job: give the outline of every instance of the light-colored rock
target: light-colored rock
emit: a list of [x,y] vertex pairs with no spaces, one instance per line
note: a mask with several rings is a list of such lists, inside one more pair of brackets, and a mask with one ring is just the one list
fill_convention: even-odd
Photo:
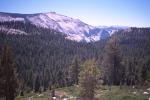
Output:
[[132,92],[133,94],[137,94],[137,92]]
[[52,97],[53,100],[56,100],[56,97]]
[[43,94],[40,94],[38,95],[39,97],[44,96]]
[[147,92],[143,92],[143,94],[147,94],[146,95],[150,93]]
[[149,91],[150,91],[150,88],[146,89]]
[[27,99],[29,100],[33,100],[33,96],[32,96]]

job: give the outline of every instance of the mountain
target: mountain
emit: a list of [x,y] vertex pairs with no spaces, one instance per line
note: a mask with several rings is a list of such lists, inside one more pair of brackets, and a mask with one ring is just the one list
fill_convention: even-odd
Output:
[[[45,28],[53,29],[62,33],[66,34],[66,38],[72,40],[80,42],[81,41],[89,42],[93,42],[97,41],[101,39],[104,39],[108,37],[114,33],[114,32],[119,30],[121,29],[125,29],[125,27],[95,27],[87,24],[83,22],[78,19],[74,19],[63,15],[58,14],[54,12],[45,13],[27,14],[10,13],[6,13],[2,12],[0,14],[0,20],[1,22],[6,21],[16,21],[29,22],[37,26]],[[21,32],[21,34],[23,33],[25,32]],[[18,34],[18,29],[17,32]]]
[[[102,68],[106,67],[102,63],[105,56],[105,48],[108,42],[115,37],[119,45],[121,54],[121,60],[124,66],[120,67],[126,70],[124,72],[128,81],[124,81],[129,83],[133,81],[133,79],[130,75],[134,77],[139,77],[136,79],[141,79],[142,75],[138,73],[142,70],[146,75],[145,79],[150,73],[150,41],[149,43],[150,37],[150,28],[130,28],[130,30],[123,30],[119,31],[111,36],[110,38],[101,40],[96,42],[87,43],[83,42],[76,42],[65,39],[64,35],[59,34],[54,34],[55,32],[48,29],[40,28],[33,25],[29,23],[17,22],[10,22],[5,22],[5,26],[9,27],[13,25],[14,28],[24,31],[29,34],[29,33],[33,33],[29,35],[22,34],[24,35],[14,34],[6,34],[6,32],[0,32],[0,57],[2,57],[2,53],[4,45],[8,43],[12,49],[13,59],[20,75],[24,82],[24,84],[27,89],[34,90],[35,80],[37,76],[41,78],[39,81],[41,86],[49,90],[49,86],[53,86],[57,84],[58,87],[69,86],[74,84],[74,78],[70,78],[71,70],[70,66],[75,63],[72,61],[77,61],[78,64],[82,64],[85,61],[89,59],[96,59],[98,67],[102,69]],[[42,34],[40,35],[34,35],[34,33]]]

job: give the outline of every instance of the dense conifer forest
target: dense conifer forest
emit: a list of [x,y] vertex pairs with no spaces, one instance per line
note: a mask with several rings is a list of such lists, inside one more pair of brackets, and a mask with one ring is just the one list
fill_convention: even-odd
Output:
[[[18,92],[27,91],[33,91],[37,92],[44,91],[48,89],[56,88],[60,87],[71,86],[78,83],[78,79],[79,73],[82,67],[82,64],[87,60],[91,59],[95,59],[97,67],[101,70],[101,77],[98,79],[104,81],[103,84],[114,85],[144,85],[145,83],[150,81],[150,41],[149,43],[150,37],[150,28],[130,28],[126,30],[121,30],[112,35],[110,38],[104,39],[97,42],[86,43],[84,42],[77,42],[65,39],[65,34],[56,31],[51,29],[46,29],[35,26],[29,23],[17,22],[0,22],[0,61],[2,61],[3,49],[6,45],[10,48],[12,54],[12,58],[13,62],[16,67],[16,72],[18,75],[19,84],[18,85]],[[26,35],[24,34],[10,34],[9,32],[11,28],[22,31],[29,34]],[[6,30],[2,30],[2,28],[6,28]]]

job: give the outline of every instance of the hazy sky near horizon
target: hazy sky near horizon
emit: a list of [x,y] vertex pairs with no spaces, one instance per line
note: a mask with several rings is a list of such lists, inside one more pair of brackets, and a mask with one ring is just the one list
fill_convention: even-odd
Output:
[[104,25],[109,26],[114,25],[131,26],[146,27],[150,27],[150,0],[1,0],[0,3],[0,12],[4,12],[21,13],[30,13],[49,12],[54,12],[71,17],[79,19],[88,24],[96,26]]

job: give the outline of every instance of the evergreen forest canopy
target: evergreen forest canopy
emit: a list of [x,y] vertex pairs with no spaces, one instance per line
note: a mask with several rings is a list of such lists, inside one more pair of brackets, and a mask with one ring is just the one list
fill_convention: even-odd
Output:
[[54,30],[50,29],[46,29],[35,26],[29,23],[17,22],[0,22],[0,28],[4,27],[8,29],[12,28],[18,30],[28,33],[28,35],[20,34],[10,34],[6,31],[0,30],[0,60],[2,60],[3,50],[4,46],[7,45],[11,48],[12,55],[12,59],[17,70],[19,83],[19,91],[36,91],[34,92],[44,91],[48,89],[67,86],[70,86],[74,84],[78,84],[78,76],[84,62],[89,59],[95,59],[98,68],[102,70],[102,74],[100,79],[104,80],[103,84],[116,85],[143,85],[147,81],[149,81],[150,75],[150,28],[130,28],[127,30],[121,30],[117,32],[107,39],[92,43],[77,42],[65,39],[65,35]]

